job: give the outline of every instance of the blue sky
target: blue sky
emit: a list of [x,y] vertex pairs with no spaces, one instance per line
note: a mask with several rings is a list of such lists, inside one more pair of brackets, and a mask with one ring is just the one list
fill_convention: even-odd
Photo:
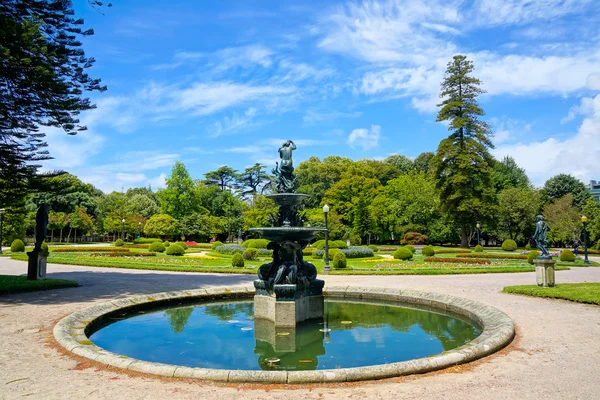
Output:
[[108,85],[107,92],[91,96],[98,108],[80,116],[89,129],[74,137],[52,129],[47,130],[50,153],[55,157],[44,168],[62,168],[106,191],[138,186],[161,187],[175,160],[184,161],[194,179],[225,164],[240,170],[258,161],[273,167],[279,145],[288,138],[297,141],[296,163],[311,156],[339,155],[354,158],[383,158],[394,153],[415,157],[423,151],[434,151],[447,132],[446,126],[435,122],[440,84],[448,61],[457,53],[465,54],[475,63],[475,75],[482,80],[488,93],[479,100],[496,132],[494,156],[512,155],[538,186],[555,173],[568,172],[585,181],[600,177],[600,2],[593,0],[459,0],[303,1],[114,1],[113,7],[98,13],[84,0],[74,1],[76,12],[96,34],[84,40],[85,52],[97,60],[90,73]]

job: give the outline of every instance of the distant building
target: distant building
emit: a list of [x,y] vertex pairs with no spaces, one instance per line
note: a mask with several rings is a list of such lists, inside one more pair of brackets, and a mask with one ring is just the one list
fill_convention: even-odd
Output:
[[588,186],[589,191],[593,198],[600,202],[600,182],[595,180],[591,180],[589,185]]

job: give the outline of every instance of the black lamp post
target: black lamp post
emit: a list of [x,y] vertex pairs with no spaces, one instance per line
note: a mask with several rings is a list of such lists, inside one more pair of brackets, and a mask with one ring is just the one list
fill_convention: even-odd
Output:
[[3,214],[5,213],[5,209],[0,209],[0,254],[2,254],[2,230]]
[[141,238],[141,221],[138,221],[138,238]]
[[582,216],[581,218],[583,225],[583,236],[584,256],[585,256],[584,261],[585,264],[590,264],[590,263],[588,259],[587,238],[587,224],[589,220],[587,216]]
[[122,229],[121,234],[121,238],[124,242],[124,225],[125,219],[123,218],[121,222],[122,222]]
[[480,245],[480,223],[478,223],[476,224],[477,236],[477,245]]
[[325,236],[325,264],[324,271],[328,272],[329,270],[330,272],[329,260],[329,256],[328,249],[329,251],[328,240],[328,217],[329,207],[327,204],[323,206],[324,217],[325,219],[325,229],[326,227]]

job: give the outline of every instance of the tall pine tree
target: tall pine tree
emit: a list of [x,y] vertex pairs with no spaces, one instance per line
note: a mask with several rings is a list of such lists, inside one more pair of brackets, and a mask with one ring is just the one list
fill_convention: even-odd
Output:
[[477,96],[485,92],[480,87],[481,81],[471,75],[474,66],[464,55],[456,55],[447,67],[446,75],[441,85],[440,97],[444,99],[438,106],[442,107],[437,116],[437,122],[448,121],[451,134],[439,144],[436,154],[432,161],[436,184],[441,200],[441,210],[445,215],[459,230],[461,237],[461,247],[468,247],[471,235],[477,222],[482,222],[491,217],[495,200],[495,194],[492,176],[494,160],[488,150],[493,147],[491,140],[492,133],[488,124],[478,118],[485,114],[477,102]]

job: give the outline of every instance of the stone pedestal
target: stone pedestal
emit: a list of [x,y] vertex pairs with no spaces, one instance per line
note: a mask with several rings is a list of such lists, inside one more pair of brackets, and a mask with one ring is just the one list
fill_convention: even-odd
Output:
[[253,283],[256,289],[256,294],[254,300],[254,310],[255,318],[273,321],[275,328],[286,327],[295,327],[297,323],[307,320],[323,317],[324,307],[324,299],[322,293],[324,282],[317,279],[309,283],[308,287],[301,287],[295,284],[285,284],[269,287],[264,280],[257,280]]
[[555,273],[554,266],[556,262],[550,258],[546,257],[539,257],[533,260],[536,267],[536,281],[538,286],[547,287],[555,287]]
[[44,250],[34,250],[27,253],[28,257],[28,269],[27,280],[42,280],[46,279],[46,271],[48,252]]

